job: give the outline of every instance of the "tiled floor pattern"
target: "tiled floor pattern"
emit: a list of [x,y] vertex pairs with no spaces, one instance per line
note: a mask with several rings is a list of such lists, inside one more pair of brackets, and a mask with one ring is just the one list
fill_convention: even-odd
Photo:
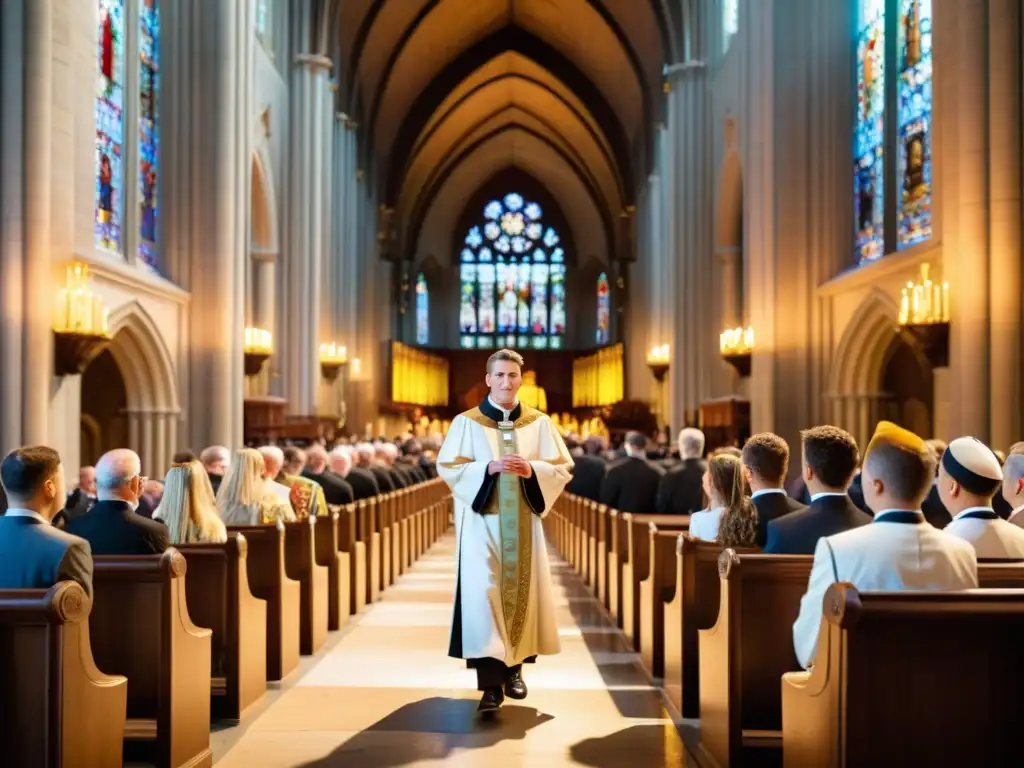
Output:
[[523,702],[507,702],[494,722],[481,722],[474,713],[479,698],[473,673],[446,655],[454,580],[454,538],[448,535],[434,547],[311,664],[305,664],[298,677],[238,731],[241,736],[214,742],[218,768],[283,768],[289,766],[375,768],[406,766],[478,766],[485,768],[582,766],[648,768],[685,765],[686,752],[658,692],[649,685],[636,654],[627,651],[624,640],[564,561],[553,555],[552,565],[563,653],[527,666],[524,673],[531,695]]

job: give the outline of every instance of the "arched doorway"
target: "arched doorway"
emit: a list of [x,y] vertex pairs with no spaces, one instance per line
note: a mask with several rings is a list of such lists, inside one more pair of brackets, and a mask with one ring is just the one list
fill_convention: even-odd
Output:
[[933,434],[933,373],[930,365],[919,352],[905,342],[901,336],[896,335],[890,345],[883,374],[882,389],[890,397],[888,409],[890,420],[911,431],[926,438]]
[[105,349],[88,367],[82,375],[81,390],[80,439],[80,460],[83,465],[94,465],[101,455],[112,449],[128,445],[127,411],[128,405],[127,389],[122,372],[110,351]]

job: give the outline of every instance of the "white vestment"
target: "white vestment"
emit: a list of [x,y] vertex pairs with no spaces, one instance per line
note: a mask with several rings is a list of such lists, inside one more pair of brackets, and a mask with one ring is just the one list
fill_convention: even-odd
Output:
[[[948,533],[970,543],[975,549],[977,557],[983,559],[1024,559],[1024,529],[997,517],[988,519],[971,517],[972,510],[963,510],[943,529]],[[980,512],[994,514],[991,509],[981,509]]]
[[[797,658],[805,668],[814,661],[823,611],[823,599],[828,588],[835,582],[850,582],[860,591],[955,590],[978,588],[977,563],[973,546],[928,524],[920,512],[889,510],[876,515],[872,523],[818,540],[807,590],[801,601],[799,615],[793,627],[794,645]],[[910,522],[892,522],[906,517]]]
[[[571,478],[573,462],[561,438],[546,415],[525,405],[513,411],[515,451],[532,465],[535,481],[517,478],[520,503],[518,539],[505,540],[506,554],[512,546],[519,569],[518,583],[504,585],[523,608],[511,621],[503,597],[502,518],[507,513],[498,511],[500,474],[488,477],[488,463],[500,459],[503,437],[497,421],[477,407],[455,418],[437,458],[438,473],[453,491],[457,549],[457,583],[449,655],[465,659],[494,658],[512,667],[530,656],[558,654],[560,647],[544,532],[541,521]],[[485,404],[488,414],[498,415]]]

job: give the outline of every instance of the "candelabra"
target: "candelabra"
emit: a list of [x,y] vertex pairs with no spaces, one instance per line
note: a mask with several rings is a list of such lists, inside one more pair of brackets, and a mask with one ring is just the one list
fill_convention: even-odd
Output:
[[921,350],[933,367],[944,367],[948,366],[950,289],[948,281],[939,282],[931,280],[929,264],[922,264],[919,282],[908,281],[902,290],[899,314],[899,331]]
[[244,368],[246,376],[251,377],[258,375],[273,352],[272,335],[268,330],[248,326],[244,331]]
[[724,330],[720,335],[720,353],[723,359],[733,367],[741,377],[749,377],[751,370],[751,361],[754,348],[754,330],[750,326]]
[[652,347],[647,356],[647,364],[658,383],[663,381],[670,367],[670,346],[667,344],[663,344]]
[[319,352],[320,365],[322,376],[329,382],[335,382],[343,366],[348,364],[347,350],[345,346],[337,345],[334,341],[329,344],[321,344]]
[[83,373],[88,364],[107,347],[112,339],[109,330],[109,312],[103,301],[88,288],[88,266],[81,262],[74,262],[66,268],[65,287],[60,290],[55,308],[53,324],[54,342],[54,371],[57,376],[77,375]]

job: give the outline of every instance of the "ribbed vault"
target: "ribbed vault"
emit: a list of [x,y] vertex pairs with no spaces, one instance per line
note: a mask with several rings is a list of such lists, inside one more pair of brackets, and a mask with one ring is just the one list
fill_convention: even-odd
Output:
[[660,118],[663,64],[677,58],[677,23],[664,0],[347,0],[327,15],[335,31],[331,46],[339,87],[339,109],[357,118],[363,155],[380,204],[395,210],[391,223],[398,236],[388,256],[416,260],[425,237],[436,246],[438,235],[451,241],[453,224],[467,202],[494,173],[517,167],[540,182],[561,202],[582,258],[608,259],[630,255],[616,252],[622,211],[634,203],[635,179],[647,177],[653,124]]

